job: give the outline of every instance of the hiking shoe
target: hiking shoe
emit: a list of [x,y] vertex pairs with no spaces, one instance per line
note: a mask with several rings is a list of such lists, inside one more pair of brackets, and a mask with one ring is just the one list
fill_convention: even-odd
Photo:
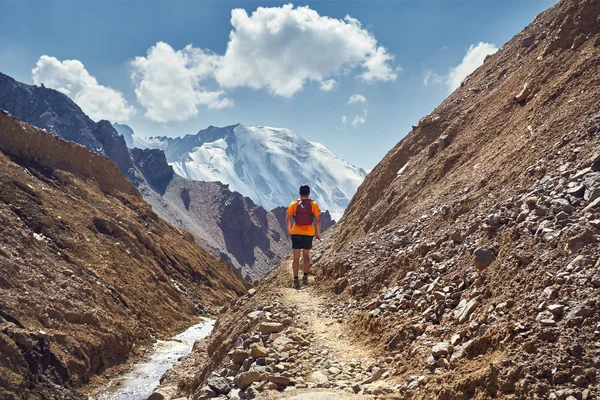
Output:
[[294,290],[295,289],[300,289],[300,284],[299,280],[295,279],[293,283]]
[[308,277],[306,276],[302,278],[302,281],[303,285],[308,285]]

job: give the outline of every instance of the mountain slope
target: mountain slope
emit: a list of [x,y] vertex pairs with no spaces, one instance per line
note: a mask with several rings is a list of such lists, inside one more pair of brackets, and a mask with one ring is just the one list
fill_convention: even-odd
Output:
[[232,190],[242,193],[267,209],[273,209],[287,204],[298,196],[298,189],[301,184],[308,183],[312,190],[311,196],[318,202],[323,210],[329,210],[333,218],[339,218],[366,174],[363,170],[355,167],[340,159],[326,147],[319,143],[309,142],[290,130],[260,126],[248,126],[237,125],[221,128],[212,126],[193,135],[177,138],[158,137],[154,138],[139,138],[134,136],[134,146],[144,148],[164,149],[168,161],[173,167],[176,173],[187,178],[200,181],[218,181],[228,184]]
[[[144,199],[153,205],[157,214],[171,223],[193,233],[198,242],[215,255],[231,262],[249,280],[259,279],[288,252],[284,241],[272,239],[286,236],[275,224],[265,222],[272,219],[265,210],[245,198],[218,185],[204,185],[181,179],[175,179],[174,170],[167,164],[163,150],[139,149],[128,149],[126,143],[132,145],[134,138],[133,131],[127,125],[115,124],[113,128],[108,121],[95,122],[88,118],[79,107],[64,94],[48,88],[26,85],[0,73],[0,110],[4,109],[23,120],[58,135],[63,138],[80,144],[94,152],[109,157],[118,165],[121,171],[143,195]],[[202,201],[202,191],[191,191],[192,210],[181,207],[180,191],[188,187],[203,186],[220,195],[213,199],[222,205],[218,207]],[[253,222],[240,225],[221,223],[237,215],[210,214],[227,210],[226,204],[233,201],[236,205],[239,198],[242,206],[235,210],[240,220]]]
[[[493,55],[386,155],[362,183],[342,218],[315,249],[315,286],[306,290],[324,294],[317,316],[304,325],[288,289],[277,289],[289,283],[289,269],[284,264],[257,287],[255,294],[236,302],[218,319],[217,328],[195,355],[195,380],[181,375],[189,392],[200,396],[210,392],[213,372],[235,376],[234,383],[247,394],[272,391],[290,385],[302,391],[318,386],[341,392],[415,399],[596,399],[600,391],[598,365],[600,262],[600,6],[598,0],[564,0],[543,13]],[[372,353],[339,354],[339,348],[310,348],[327,331],[335,331],[339,340],[369,347]],[[266,369],[246,352],[265,352],[286,367],[283,380],[275,368]],[[252,370],[269,375],[269,382],[254,382],[245,389]]]
[[140,189],[144,198],[158,215],[187,230],[194,235],[196,241],[211,253],[232,264],[247,281],[255,281],[261,279],[266,273],[279,264],[284,256],[290,251],[291,245],[286,232],[282,229],[274,215],[256,204],[250,199],[228,189],[227,185],[216,182],[202,182],[189,180],[176,175],[168,183],[162,195],[147,189]]
[[88,151],[82,146],[64,141],[0,112],[0,348],[0,399],[79,398],[73,389],[87,383],[91,377],[123,362],[143,345],[148,345],[155,339],[169,336],[197,321],[198,313],[212,312],[247,289],[231,266],[209,255],[196,244],[189,234],[167,224],[154,213],[111,160]]

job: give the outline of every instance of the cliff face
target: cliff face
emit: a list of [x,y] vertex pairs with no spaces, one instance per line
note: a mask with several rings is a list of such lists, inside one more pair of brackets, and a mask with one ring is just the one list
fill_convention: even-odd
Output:
[[3,355],[0,359],[0,399],[78,398],[74,390],[92,377],[123,361],[156,338],[166,337],[194,322],[199,314],[216,309],[245,291],[246,287],[231,266],[209,255],[196,244],[190,235],[166,223],[153,212],[112,161],[88,151],[82,146],[64,141],[0,112],[0,345]]
[[[288,266],[283,264],[258,287],[252,299],[239,300],[219,319],[214,334],[198,349],[197,380],[185,380],[188,390],[199,396],[214,393],[211,372],[234,377],[234,383],[247,394],[293,386],[302,391],[323,386],[342,395],[347,392],[416,399],[517,398],[593,399],[600,393],[598,367],[600,252],[600,3],[596,0],[564,1],[543,13],[492,56],[431,114],[425,117],[385,157],[366,178],[341,219],[314,250],[316,285],[296,292],[290,290]],[[268,375],[269,382],[250,382],[254,371]],[[281,364],[270,365],[251,353],[279,360]],[[334,332],[336,341],[327,339],[327,331]],[[317,303],[307,309],[310,298]]]

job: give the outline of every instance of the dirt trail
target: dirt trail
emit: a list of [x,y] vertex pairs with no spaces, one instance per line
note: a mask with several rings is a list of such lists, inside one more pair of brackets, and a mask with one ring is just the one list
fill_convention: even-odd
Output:
[[[347,361],[360,359],[362,361],[374,361],[371,357],[371,351],[350,338],[345,332],[347,332],[347,328],[343,322],[330,315],[326,307],[328,301],[310,285],[313,278],[309,278],[309,286],[304,286],[299,290],[291,288],[285,288],[283,291],[283,300],[290,305],[298,308],[300,314],[297,318],[302,325],[314,334],[315,344],[327,348],[329,353],[339,361]],[[290,281],[292,281],[291,262],[287,268]]]
[[[299,326],[312,334],[312,346],[319,350],[312,361],[311,369],[315,372],[319,372],[329,377],[333,387],[324,389],[302,389],[289,393],[268,392],[264,394],[266,399],[280,399],[301,400],[305,399],[326,400],[349,399],[365,399],[373,397],[353,394],[350,389],[341,390],[336,388],[333,383],[335,379],[323,364],[319,364],[320,358],[326,358],[331,365],[338,365],[341,370],[345,370],[347,365],[359,365],[365,369],[376,363],[371,350],[355,340],[348,333],[348,328],[343,321],[335,318],[327,308],[327,299],[315,290],[312,276],[307,287],[303,285],[299,291],[290,287],[282,289],[282,299],[287,305],[297,308],[299,314],[295,317]],[[365,380],[356,374],[346,381],[350,384],[360,384]],[[290,283],[292,280],[291,261],[285,267]]]

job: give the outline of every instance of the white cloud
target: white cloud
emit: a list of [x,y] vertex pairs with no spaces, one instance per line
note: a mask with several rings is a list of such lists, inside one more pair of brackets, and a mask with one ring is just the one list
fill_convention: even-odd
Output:
[[477,46],[471,45],[468,50],[461,63],[457,66],[451,69],[447,78],[447,84],[451,92],[460,86],[461,82],[470,74],[483,64],[485,57],[498,51],[498,48],[492,44],[480,42]]
[[111,88],[99,85],[96,79],[85,69],[84,64],[77,60],[68,60],[60,61],[54,57],[42,55],[37,62],[32,74],[35,84],[43,84],[48,87],[59,91],[70,97],[88,116],[94,120],[108,119],[114,122],[125,122],[135,113],[135,109],[127,103],[121,93]]
[[210,108],[220,108],[232,105],[232,101],[225,97],[223,91],[208,91],[201,85],[201,81],[212,76],[220,63],[220,57],[210,52],[195,48],[189,45],[181,50],[176,51],[169,45],[163,42],[159,42],[149,49],[146,57],[136,57],[131,64],[133,68],[132,79],[136,84],[135,92],[138,100],[147,110],[145,114],[148,118],[158,122],[183,121],[197,114],[199,106],[206,106]]
[[183,120],[195,115],[199,104],[217,108],[233,104],[222,91],[209,91],[200,85],[207,81],[216,82],[221,89],[244,87],[267,90],[274,95],[290,98],[310,82],[316,83],[321,90],[331,91],[339,84],[339,78],[355,71],[357,76],[367,82],[395,80],[400,69],[392,66],[394,58],[359,21],[349,16],[343,20],[322,16],[307,6],[294,8],[292,4],[279,7],[259,7],[250,15],[243,9],[232,9],[230,22],[232,26],[226,51],[221,55],[189,45],[177,51],[163,41],[148,50],[147,57],[137,57],[132,63],[134,70],[132,77],[135,83],[138,101],[147,109],[146,116],[157,121]]
[[357,94],[353,94],[349,99],[347,104],[360,103],[366,103],[366,99],[363,95]]
[[361,114],[356,114],[351,123],[352,126],[356,128],[357,127],[362,124],[365,124],[366,122],[367,114],[367,110],[365,109],[364,108]]
[[397,75],[390,65],[394,58],[384,47],[378,46],[376,38],[354,18],[347,16],[344,21],[320,15],[307,6],[294,8],[292,3],[281,7],[259,7],[249,16],[244,9],[232,9],[230,40],[221,65],[217,70],[216,78],[220,85],[227,88],[245,86],[257,89],[266,89],[277,96],[290,97],[302,89],[307,81],[315,81],[325,88],[330,86],[322,83],[339,75],[346,69],[360,68],[364,71],[360,76],[368,82],[395,80]]
[[361,107],[361,111],[355,115],[351,120],[346,115],[342,116],[342,123],[345,125],[351,124],[355,128],[360,125],[365,124],[368,112],[367,106],[367,102],[366,98],[362,95],[358,94],[354,94],[350,96],[347,105],[358,104],[362,105]]
[[337,83],[338,82],[334,79],[329,79],[322,82],[321,81],[320,89],[324,91],[329,91],[333,89]]

